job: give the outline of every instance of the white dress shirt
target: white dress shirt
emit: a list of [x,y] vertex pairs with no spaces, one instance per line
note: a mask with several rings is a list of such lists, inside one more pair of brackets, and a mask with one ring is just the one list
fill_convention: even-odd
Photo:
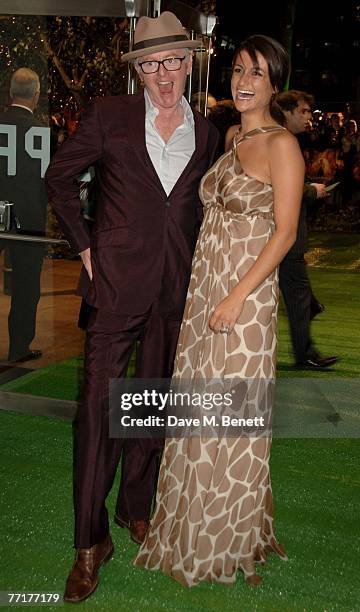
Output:
[[159,111],[152,103],[150,98],[145,88],[144,92],[146,113],[145,122],[146,147],[153,165],[167,195],[170,193],[189,161],[195,149],[195,130],[193,113],[189,104],[183,95],[180,103],[184,111],[184,118],[183,122],[173,133],[167,143],[163,140],[156,128],[155,121]]

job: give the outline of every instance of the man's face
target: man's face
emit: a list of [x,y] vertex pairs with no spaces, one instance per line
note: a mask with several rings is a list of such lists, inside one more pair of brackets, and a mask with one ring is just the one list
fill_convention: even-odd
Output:
[[[135,64],[136,69],[147,90],[151,100],[155,107],[162,109],[170,109],[176,107],[184,93],[187,76],[190,74],[192,66],[192,58],[187,50],[181,49],[174,49],[172,50],[155,53],[139,58],[138,65]],[[168,59],[170,67],[172,58],[179,58],[182,59],[180,69],[176,70],[168,70],[160,63],[158,71],[149,74],[143,72],[141,65],[145,62],[154,62]],[[147,69],[151,68],[151,64],[147,64],[143,67]],[[178,59],[174,62],[179,63]],[[157,68],[156,64],[152,67]]]
[[286,117],[287,127],[293,134],[297,134],[306,131],[307,126],[312,118],[312,113],[311,109],[309,105],[305,100],[300,100],[297,105],[293,111],[284,111],[285,117]]

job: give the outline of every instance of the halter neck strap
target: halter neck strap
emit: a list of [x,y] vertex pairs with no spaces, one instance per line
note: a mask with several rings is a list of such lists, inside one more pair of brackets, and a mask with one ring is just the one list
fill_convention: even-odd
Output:
[[234,139],[234,146],[236,146],[245,140],[247,140],[258,134],[271,132],[282,131],[286,130],[286,128],[282,126],[278,125],[279,126],[271,125],[273,126],[268,126],[256,128],[244,134],[238,139],[237,138],[238,134],[236,132]]

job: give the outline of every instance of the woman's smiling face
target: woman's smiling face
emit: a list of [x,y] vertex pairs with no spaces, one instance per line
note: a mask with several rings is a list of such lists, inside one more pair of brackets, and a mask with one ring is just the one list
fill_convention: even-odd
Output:
[[264,57],[258,52],[256,52],[257,64],[255,64],[246,50],[242,50],[238,55],[234,63],[231,84],[232,95],[234,100],[235,105],[238,111],[242,112],[250,110],[264,110],[268,108],[273,94],[275,93],[274,89],[270,82],[268,65]]

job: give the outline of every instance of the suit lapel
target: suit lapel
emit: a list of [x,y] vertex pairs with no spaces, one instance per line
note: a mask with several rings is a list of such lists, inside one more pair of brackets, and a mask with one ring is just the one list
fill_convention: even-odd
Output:
[[166,193],[151,160],[146,147],[145,126],[145,104],[144,93],[136,94],[136,99],[130,102],[128,107],[129,109],[127,126],[128,132],[128,139],[129,143],[132,143],[136,152],[139,156],[144,169],[152,178],[157,188],[161,191],[162,195],[166,197]]
[[198,162],[202,157],[204,153],[207,141],[207,132],[202,124],[202,117],[200,118],[198,114],[194,112],[195,134],[195,149],[188,163],[184,169],[182,173],[175,184],[171,192],[172,193],[186,180],[193,167],[197,165]]

